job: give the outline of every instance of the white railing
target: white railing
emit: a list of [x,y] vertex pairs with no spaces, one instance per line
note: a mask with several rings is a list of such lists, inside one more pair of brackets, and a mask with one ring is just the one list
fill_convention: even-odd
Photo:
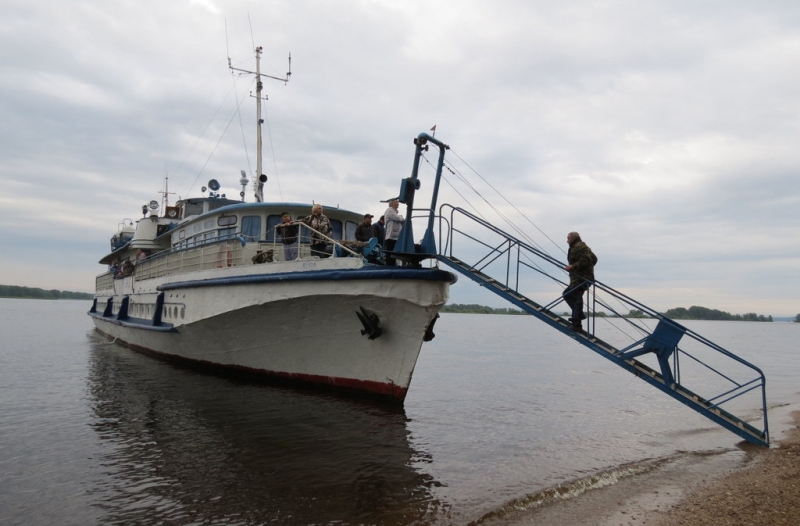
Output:
[[[194,247],[158,253],[136,264],[134,276],[138,280],[147,279],[202,270],[243,266],[273,262],[285,261],[282,242],[277,239],[277,235],[273,231],[273,241],[243,242],[243,237],[239,236]],[[310,243],[312,233],[316,233],[318,238],[324,239],[331,247],[332,257],[361,257],[359,251],[366,243],[351,241],[337,241],[314,230],[302,223],[298,223],[299,233],[298,260],[317,258],[311,254]],[[111,288],[112,283],[106,283],[112,274],[108,273],[97,277],[98,288],[102,277],[105,288]],[[263,254],[261,258],[254,257]]]

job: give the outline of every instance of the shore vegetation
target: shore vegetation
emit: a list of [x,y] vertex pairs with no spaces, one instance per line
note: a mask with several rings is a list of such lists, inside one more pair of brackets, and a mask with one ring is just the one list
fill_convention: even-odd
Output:
[[93,295],[88,293],[67,291],[63,291],[54,289],[49,290],[38,288],[20,286],[6,285],[0,285],[0,297],[5,298],[45,299],[92,299]]

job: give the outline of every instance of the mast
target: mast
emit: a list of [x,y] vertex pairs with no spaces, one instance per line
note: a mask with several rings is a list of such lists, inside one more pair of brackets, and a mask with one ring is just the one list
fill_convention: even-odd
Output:
[[[256,109],[257,149],[257,183],[255,187],[255,198],[257,202],[263,202],[263,187],[267,180],[267,176],[262,172],[262,126],[263,122],[261,109],[262,93],[263,88],[262,77],[269,78],[287,83],[291,75],[291,54],[289,54],[289,63],[288,70],[285,77],[283,78],[262,74],[260,70],[260,59],[263,48],[260,46],[255,49],[256,63],[256,72],[232,67],[230,56],[228,59],[230,70],[256,75]],[[266,96],[263,100],[267,100]]]
[[168,175],[165,174],[164,185],[164,190],[157,192],[162,194],[162,210],[166,212],[166,209],[169,205],[169,195],[176,193],[174,192],[170,192],[168,188]]
[[258,202],[263,201],[263,187],[266,180],[266,176],[262,177],[263,173],[262,166],[262,116],[261,107],[263,84],[261,79],[260,66],[260,59],[262,51],[262,47],[260,46],[255,49],[256,61],[256,106],[257,120],[256,124],[257,132],[257,165],[256,172],[258,175],[258,181],[255,196]]

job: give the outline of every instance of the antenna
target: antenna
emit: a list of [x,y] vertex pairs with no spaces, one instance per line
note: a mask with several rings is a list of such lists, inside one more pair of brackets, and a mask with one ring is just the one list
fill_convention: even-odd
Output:
[[256,117],[257,131],[257,160],[256,177],[258,182],[255,186],[255,198],[257,202],[263,202],[263,186],[267,179],[266,175],[262,172],[262,139],[261,126],[263,122],[261,108],[261,101],[268,99],[262,96],[263,83],[260,78],[264,77],[288,83],[291,73],[291,54],[289,54],[289,69],[285,77],[283,78],[262,74],[260,68],[260,61],[263,48],[259,46],[255,48],[256,64],[256,71],[251,71],[233,67],[231,63],[231,58],[227,57],[230,71],[237,71],[248,74],[256,75],[256,109],[257,113]]

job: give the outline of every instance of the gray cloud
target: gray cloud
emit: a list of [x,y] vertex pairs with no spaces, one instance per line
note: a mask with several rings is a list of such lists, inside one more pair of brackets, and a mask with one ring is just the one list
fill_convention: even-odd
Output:
[[[239,169],[255,171],[252,80],[228,73],[227,54],[239,68],[253,68],[252,45],[264,46],[264,73],[283,77],[289,51],[294,59],[290,84],[267,81],[265,168],[273,198],[295,201],[314,200],[378,214],[411,166],[413,136],[437,124],[437,136],[452,146],[451,162],[535,239],[558,255],[566,232],[577,228],[600,256],[599,278],[661,309],[697,304],[733,312],[800,313],[800,248],[792,241],[798,230],[798,121],[800,106],[800,6],[792,2],[492,2],[268,2],[189,0],[182,2],[106,3],[8,2],[0,26],[3,59],[0,63],[0,169],[3,175],[1,236],[15,247],[0,257],[5,282],[25,285],[90,291],[109,238],[123,217],[137,218],[141,204],[157,197],[167,173],[171,189],[185,197],[214,176],[236,194]],[[55,251],[69,255],[69,267],[54,275],[44,258]],[[469,166],[497,188],[525,215],[521,216],[477,179]],[[452,184],[476,206],[487,206],[452,175]],[[469,284],[454,287],[454,301],[472,298]],[[462,199],[445,184],[445,199]],[[544,238],[528,219],[556,242]]]

